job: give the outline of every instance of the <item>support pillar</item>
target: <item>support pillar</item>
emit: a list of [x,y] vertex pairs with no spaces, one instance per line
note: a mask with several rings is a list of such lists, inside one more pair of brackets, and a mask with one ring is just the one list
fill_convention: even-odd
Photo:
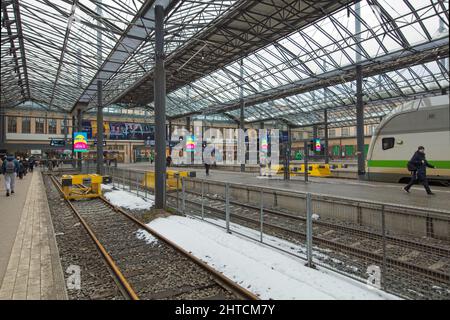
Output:
[[0,144],[1,148],[4,148],[4,146],[6,143],[6,135],[7,129],[6,131],[7,126],[6,121],[5,108],[2,106],[0,106]]
[[324,148],[325,164],[328,164],[329,162],[329,147],[328,124],[328,111],[326,108],[324,111]]
[[[78,109],[77,112],[77,130],[78,132],[82,132],[83,131],[82,122],[82,113],[81,109]],[[77,154],[77,160],[78,158],[77,165],[80,170],[82,169],[82,162],[81,164],[82,155],[79,151]]]
[[245,146],[243,150],[239,151],[243,153],[243,155],[244,163],[240,163],[240,170],[241,172],[245,172],[245,165],[246,153],[245,138],[244,131],[245,127],[244,102],[243,93],[244,87],[243,89],[244,83],[243,75],[244,71],[243,60],[242,58],[240,61],[240,82],[239,86],[240,90],[240,115],[239,128],[242,130],[239,130],[239,140],[238,146]]
[[356,108],[356,122],[357,144],[357,148],[358,170],[358,178],[363,181],[365,174],[365,170],[364,147],[364,107],[363,103],[362,82],[362,70],[361,65],[356,65],[356,73],[357,77],[356,82],[356,101],[357,99]]
[[96,173],[103,176],[103,143],[104,139],[103,116],[103,112],[102,89],[102,81],[98,79],[97,84],[97,97],[98,101],[97,112],[97,168]]
[[155,75],[154,80],[155,114],[155,198],[155,209],[160,210],[165,209],[165,182],[166,168],[165,145],[166,138],[165,136],[166,114],[166,78],[164,66],[165,55],[164,54],[164,8],[160,5],[155,5]]

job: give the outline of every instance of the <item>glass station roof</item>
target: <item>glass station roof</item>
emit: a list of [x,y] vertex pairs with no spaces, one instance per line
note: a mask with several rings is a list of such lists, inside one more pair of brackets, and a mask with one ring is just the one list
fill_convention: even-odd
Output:
[[[239,119],[239,106],[242,99],[245,105],[245,122],[279,119],[298,126],[321,122],[323,118],[323,110],[327,107],[329,122],[345,125],[355,121],[355,64],[361,64],[364,77],[363,91],[366,104],[365,115],[368,122],[377,121],[403,100],[420,96],[440,94],[449,87],[449,3],[444,0],[404,0],[395,2],[383,0],[366,0],[346,7],[218,69],[167,95],[167,115],[175,119],[187,115],[217,119]],[[1,105],[11,107],[30,100],[54,109],[70,112],[79,101],[95,108],[95,79],[104,79],[104,100],[106,104],[153,69],[153,22],[149,8],[158,1],[166,7],[166,55],[181,49],[183,45],[213,23],[217,23],[229,11],[250,0],[233,1],[187,0],[51,0],[2,0],[1,55]],[[121,106],[125,108],[144,107],[137,104],[127,103],[108,107],[115,109]],[[153,106],[150,102],[145,108],[152,110]]]

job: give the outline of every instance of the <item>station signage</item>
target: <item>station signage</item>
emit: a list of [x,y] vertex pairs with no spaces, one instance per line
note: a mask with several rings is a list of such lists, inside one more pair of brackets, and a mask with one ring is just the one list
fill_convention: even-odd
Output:
[[85,132],[75,132],[74,135],[74,152],[88,152],[89,149],[87,141],[87,133]]
[[65,145],[65,140],[63,139],[58,139],[52,138],[50,142],[50,145],[56,147],[64,147]]

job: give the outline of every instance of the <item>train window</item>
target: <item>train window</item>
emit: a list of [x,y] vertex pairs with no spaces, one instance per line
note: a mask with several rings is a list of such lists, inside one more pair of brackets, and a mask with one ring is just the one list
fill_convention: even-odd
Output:
[[385,150],[393,148],[395,143],[395,138],[383,138],[382,141],[382,149]]

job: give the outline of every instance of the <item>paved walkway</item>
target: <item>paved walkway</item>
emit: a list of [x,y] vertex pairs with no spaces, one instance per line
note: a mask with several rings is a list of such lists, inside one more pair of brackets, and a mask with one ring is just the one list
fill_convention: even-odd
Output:
[[29,173],[23,180],[16,179],[15,193],[9,197],[6,197],[6,190],[4,184],[4,175],[0,175],[0,284],[1,284],[5,273],[20,221],[23,209],[27,196],[32,177]]
[[[314,193],[363,200],[424,208],[430,208],[450,212],[450,188],[433,186],[431,187],[436,196],[428,196],[421,185],[415,185],[411,190],[410,195],[403,190],[404,185],[400,184],[368,181],[361,181],[348,179],[326,178],[318,178],[310,177],[310,183],[304,183],[303,177],[295,177],[289,181],[285,181],[281,178],[267,179],[258,178],[256,173],[245,173],[228,171],[212,170],[210,176],[206,177],[204,169],[190,169],[196,171],[198,178],[207,179],[211,181],[218,181],[242,184],[256,186],[262,186],[280,190],[288,190]],[[152,170],[154,166],[144,163],[138,163],[134,164],[120,164],[119,168],[128,169],[138,171]]]
[[[63,275],[49,210],[44,184],[40,172],[36,171],[26,177],[31,181],[23,208],[14,243],[0,290],[0,299],[26,300],[53,299],[67,299]],[[0,201],[0,205],[6,202],[4,196]],[[16,207],[17,216],[20,209]]]

